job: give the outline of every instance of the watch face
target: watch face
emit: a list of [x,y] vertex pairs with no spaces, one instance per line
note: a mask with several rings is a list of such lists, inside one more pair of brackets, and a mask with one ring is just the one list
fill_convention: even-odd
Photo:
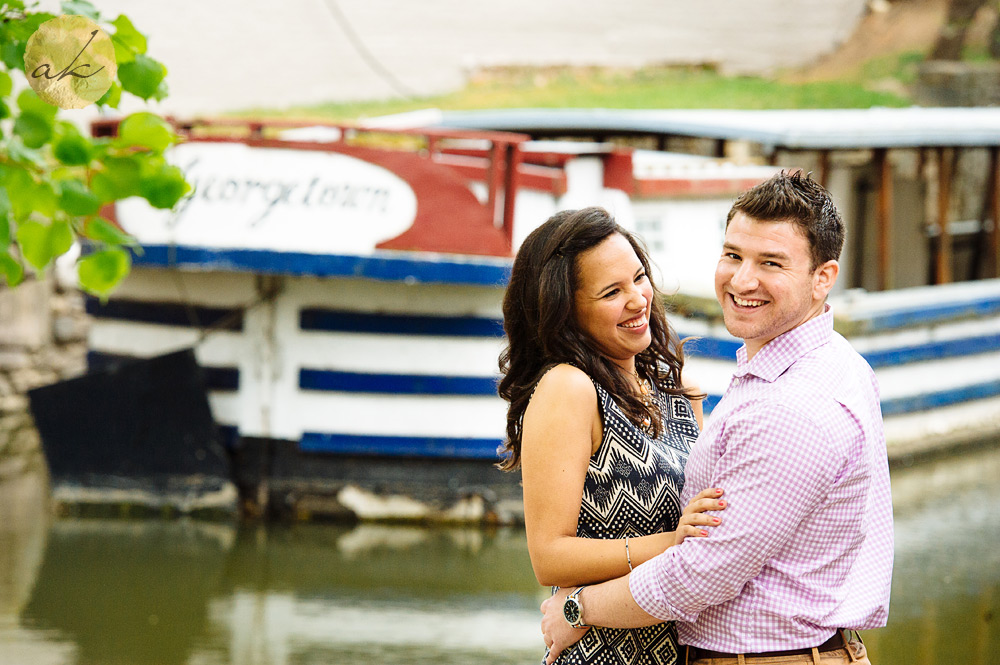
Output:
[[575,598],[567,598],[564,604],[563,610],[566,621],[572,625],[578,625],[581,619],[581,609],[580,605]]

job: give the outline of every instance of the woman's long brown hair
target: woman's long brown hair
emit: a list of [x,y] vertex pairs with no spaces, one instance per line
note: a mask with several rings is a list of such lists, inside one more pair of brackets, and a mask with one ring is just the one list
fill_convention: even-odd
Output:
[[630,381],[611,360],[602,355],[594,343],[579,329],[574,310],[574,296],[577,286],[577,256],[617,232],[627,239],[640,261],[654,290],[649,325],[652,341],[635,359],[637,372],[664,393],[687,394],[681,383],[683,360],[682,344],[667,323],[663,303],[653,281],[648,256],[641,244],[602,208],[590,207],[583,210],[558,212],[528,236],[517,253],[503,304],[503,313],[507,344],[499,359],[501,376],[498,393],[508,402],[506,456],[497,466],[504,470],[516,470],[520,465],[523,416],[536,385],[546,371],[557,364],[566,363],[578,367],[609,392],[628,417],[638,425],[648,421],[655,437],[661,433],[660,415],[654,405],[646,406],[633,389]]

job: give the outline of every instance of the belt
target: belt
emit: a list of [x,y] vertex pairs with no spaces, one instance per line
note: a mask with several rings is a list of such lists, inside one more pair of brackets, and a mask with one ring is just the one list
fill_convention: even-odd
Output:
[[[719,652],[698,647],[688,646],[688,661],[713,658],[737,659],[739,654]],[[745,658],[766,657],[775,657],[810,654],[813,648],[801,648],[782,651],[774,651],[742,654]],[[845,647],[846,645],[842,631],[838,630],[835,634],[822,644],[814,648],[821,652],[833,651]]]

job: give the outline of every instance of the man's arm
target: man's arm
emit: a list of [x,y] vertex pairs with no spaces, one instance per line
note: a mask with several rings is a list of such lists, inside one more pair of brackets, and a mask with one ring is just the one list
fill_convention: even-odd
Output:
[[[584,619],[590,625],[610,627],[637,627],[653,625],[662,621],[646,613],[634,600],[629,590],[629,575],[610,581],[586,587],[578,597],[584,609]],[[542,633],[549,651],[546,663],[552,664],[560,653],[583,637],[585,630],[574,628],[563,617],[563,603],[573,588],[560,590],[542,603],[541,608],[544,614],[542,621]]]
[[[750,407],[727,423],[722,455],[717,462],[711,484],[725,489],[730,500],[724,523],[712,531],[708,538],[689,539],[635,569],[628,577],[587,588],[583,593],[584,620],[589,624],[610,627],[636,627],[657,622],[653,619],[694,621],[705,608],[736,598],[747,582],[757,576],[768,560],[795,536],[800,521],[825,497],[842,466],[844,456],[835,452],[822,430],[798,411],[773,402]],[[547,604],[544,624],[554,632],[550,635],[556,646],[569,646],[582,636],[583,630],[565,635],[554,618],[561,618],[562,593]]]

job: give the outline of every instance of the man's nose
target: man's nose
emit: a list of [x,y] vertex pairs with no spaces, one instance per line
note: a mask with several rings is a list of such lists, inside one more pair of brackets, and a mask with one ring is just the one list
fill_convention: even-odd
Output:
[[758,285],[758,280],[755,268],[749,262],[743,261],[738,267],[730,280],[730,282],[734,289],[740,292],[747,292],[755,290]]

